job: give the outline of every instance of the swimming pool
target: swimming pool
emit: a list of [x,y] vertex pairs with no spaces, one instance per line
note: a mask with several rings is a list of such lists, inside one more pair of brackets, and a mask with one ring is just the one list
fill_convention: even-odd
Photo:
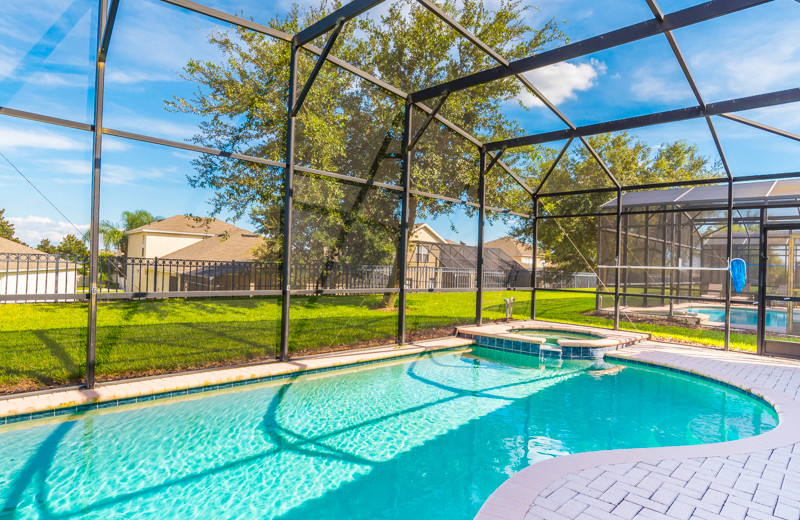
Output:
[[592,333],[567,330],[543,328],[523,328],[521,329],[514,329],[510,332],[527,336],[540,337],[546,338],[545,344],[559,346],[558,339],[582,340],[589,340],[604,339],[604,336]]
[[573,361],[544,365],[528,356],[477,348],[470,352],[449,352],[344,371],[322,373],[284,382],[86,413],[65,421],[0,427],[0,516],[19,518],[63,517],[78,518],[129,518],[408,519],[471,519],[489,495],[509,476],[534,462],[558,455],[592,450],[716,442],[750,436],[772,429],[778,422],[772,409],[742,393],[695,378],[652,368]]
[[[751,308],[731,307],[731,323],[741,325],[756,326],[758,319],[758,308]],[[787,315],[786,311],[780,310],[767,309],[766,314],[766,327],[772,327],[785,328],[787,325]],[[724,308],[712,307],[690,307],[687,312],[700,313],[705,314],[709,316],[709,321],[716,322],[725,322],[725,312]]]

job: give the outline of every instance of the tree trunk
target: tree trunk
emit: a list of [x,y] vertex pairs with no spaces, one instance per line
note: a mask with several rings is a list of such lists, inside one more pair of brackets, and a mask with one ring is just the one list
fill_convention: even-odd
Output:
[[[401,283],[405,283],[405,280],[399,280],[400,268],[404,259],[404,255],[408,255],[408,251],[402,251],[400,245],[402,241],[400,236],[402,227],[398,221],[397,240],[395,244],[396,250],[395,259],[392,266],[388,283],[386,288],[399,288]],[[414,228],[416,217],[416,203],[414,197],[410,197],[409,206],[409,221],[408,226],[409,238]],[[392,309],[396,306],[397,294],[388,292],[383,294],[381,305],[381,309]]]

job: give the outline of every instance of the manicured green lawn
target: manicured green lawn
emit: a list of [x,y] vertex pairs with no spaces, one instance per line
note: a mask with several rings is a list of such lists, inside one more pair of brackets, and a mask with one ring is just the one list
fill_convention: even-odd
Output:
[[[98,309],[97,378],[104,380],[275,358],[279,342],[281,308],[279,298],[266,298],[165,300],[161,301],[103,302]],[[0,305],[0,392],[29,390],[49,386],[79,383],[83,377],[86,339],[87,305],[78,303],[54,304]],[[380,309],[380,295],[348,296],[293,297],[291,311],[290,350],[297,355],[328,349],[393,343],[397,329],[397,311]],[[446,335],[456,326],[474,323],[475,293],[440,293],[435,294],[412,294],[408,296],[407,330],[409,339]],[[595,299],[593,295],[543,292],[537,296],[537,317],[545,320],[610,327],[612,320],[580,314],[594,309]],[[651,332],[660,337],[722,346],[721,331],[692,330],[679,327],[622,323],[623,328]],[[514,318],[524,319],[530,316],[530,292],[503,291],[485,293],[483,309],[486,321],[505,317],[503,298],[515,296]],[[732,334],[733,347],[753,351],[755,342],[753,336]]]

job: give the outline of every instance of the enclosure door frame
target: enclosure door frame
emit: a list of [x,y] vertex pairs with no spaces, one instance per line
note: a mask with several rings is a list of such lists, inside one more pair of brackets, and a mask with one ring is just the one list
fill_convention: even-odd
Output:
[[[758,294],[757,349],[758,354],[800,358],[800,343],[766,338],[766,317],[767,303],[773,301],[792,303],[800,305],[800,296],[792,296],[793,288],[787,283],[787,295],[767,295],[768,243],[770,231],[789,231],[790,236],[789,249],[787,259],[787,268],[791,274],[795,265],[800,259],[794,259],[793,256],[791,236],[793,231],[800,231],[800,223],[767,224],[766,213],[766,208],[762,208],[761,215],[759,254],[760,263],[759,268]],[[787,307],[787,330],[788,332],[792,318],[792,304]],[[790,275],[789,280],[793,279]]]

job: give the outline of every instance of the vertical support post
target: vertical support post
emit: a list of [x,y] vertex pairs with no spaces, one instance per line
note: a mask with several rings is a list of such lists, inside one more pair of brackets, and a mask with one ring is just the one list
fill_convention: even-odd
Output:
[[[670,255],[671,267],[676,267],[675,251],[676,231],[677,225],[676,221],[677,211],[670,214],[671,221],[669,234],[670,246]],[[674,317],[674,299],[672,298],[675,294],[675,285],[674,283],[676,270],[669,271],[669,317]],[[666,242],[665,244],[665,252],[666,250]]]
[[[728,198],[727,203],[727,240],[726,247],[728,268],[729,267],[732,257],[733,244],[732,239],[733,211],[733,181],[729,177],[727,194]],[[725,273],[726,283],[725,319],[724,330],[724,350],[729,350],[730,346],[731,305],[732,291],[732,279],[729,272]]]
[[[630,265],[628,255],[629,257],[630,239],[630,215],[624,215],[624,238],[623,247],[621,252],[622,256],[622,265],[626,266]],[[628,303],[627,294],[630,289],[629,283],[630,269],[624,269],[624,276],[622,272],[620,275],[624,280],[624,284],[622,286],[626,294],[622,299],[623,305],[627,307]]]
[[93,160],[90,226],[89,263],[89,300],[85,382],[87,388],[92,389],[95,385],[95,376],[97,333],[97,284],[99,264],[99,216],[103,112],[105,62],[100,60],[99,53],[107,21],[107,0],[100,0],[98,10],[98,54],[96,58],[96,77],[94,101]]
[[[662,237],[661,266],[666,267],[667,239],[668,241],[668,229],[669,225],[668,220],[669,213],[662,213]],[[666,285],[666,279],[667,273],[666,269],[661,269],[661,295],[660,304],[662,307],[665,303]]]
[[[649,268],[650,262],[650,212],[644,214],[645,237],[644,246],[644,266]],[[646,309],[648,306],[649,282],[649,269],[643,269],[644,277],[644,292],[643,305]]]
[[767,273],[768,257],[767,231],[766,227],[767,223],[767,209],[762,207],[760,211],[759,246],[758,296],[757,340],[757,354],[764,355],[766,316]]
[[286,362],[289,358],[290,292],[291,287],[292,237],[292,232],[294,169],[294,153],[295,123],[294,108],[296,100],[297,68],[298,47],[292,42],[291,48],[288,90],[288,101],[286,139],[286,164],[283,187],[284,191],[283,202],[284,206],[283,219],[283,254],[282,277],[282,304],[280,350],[280,360]]
[[480,151],[479,170],[480,168],[478,193],[479,201],[478,234],[477,263],[477,284],[476,305],[476,323],[478,326],[482,325],[482,315],[484,284],[484,232],[485,210],[486,180],[485,181],[486,169],[486,151],[484,147],[480,147]]
[[411,154],[410,144],[413,118],[413,105],[407,102],[405,107],[402,149],[402,176],[401,181],[403,189],[401,203],[400,251],[401,259],[399,276],[398,327],[397,342],[400,346],[405,344],[406,318],[406,307],[407,293],[406,282],[408,266],[409,231],[410,191]]
[[[682,246],[683,234],[683,214],[679,213],[676,213],[676,217],[678,221],[677,232],[676,249],[677,253],[675,262],[678,267],[683,267],[682,262],[683,244]],[[682,295],[682,284],[683,282],[682,269],[680,269],[675,272],[675,291],[678,297]]]
[[538,243],[538,224],[539,220],[538,213],[539,204],[537,195],[533,195],[533,229],[532,252],[531,293],[531,319],[536,320],[536,305],[537,269]]
[[692,268],[694,267],[694,241],[695,229],[693,225],[689,229],[689,269],[688,273],[689,279],[689,290],[688,294],[690,297],[694,297],[693,284],[694,276],[694,272]]
[[622,190],[618,189],[617,193],[616,214],[616,255],[615,266],[616,264],[614,307],[614,330],[619,330],[620,302],[621,256],[622,241],[621,238],[622,216]]

